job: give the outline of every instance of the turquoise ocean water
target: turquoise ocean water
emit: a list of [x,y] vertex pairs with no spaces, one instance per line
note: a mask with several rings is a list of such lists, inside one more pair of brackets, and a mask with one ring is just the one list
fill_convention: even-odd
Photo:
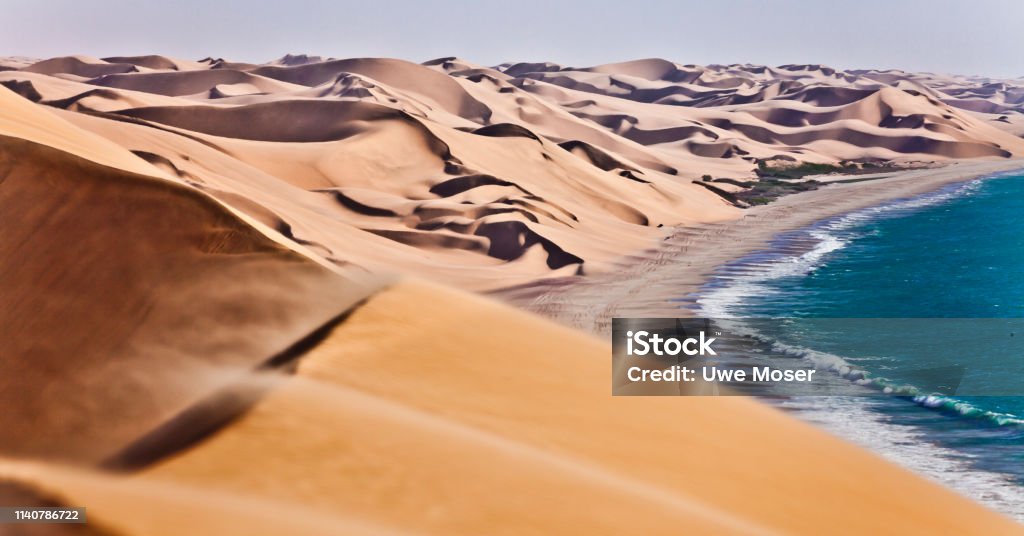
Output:
[[[787,353],[789,359],[801,359],[840,377],[852,368],[879,379],[874,388],[896,387],[900,396],[816,396],[784,398],[773,403],[1008,514],[1024,521],[1024,395],[1024,382],[1024,171],[957,184],[928,194],[838,216],[777,237],[771,247],[723,267],[700,292],[695,303],[700,315],[710,317],[779,317],[799,319],[895,319],[871,323],[875,333],[804,331]],[[914,382],[922,369],[937,370],[954,362],[963,375],[957,395],[935,396]],[[878,324],[890,325],[879,335]]]

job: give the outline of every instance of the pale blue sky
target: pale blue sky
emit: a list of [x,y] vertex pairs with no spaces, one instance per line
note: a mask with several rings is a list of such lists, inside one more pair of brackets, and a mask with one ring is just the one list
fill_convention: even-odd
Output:
[[442,0],[283,1],[259,0],[232,1],[194,0],[151,2],[123,0],[0,0],[0,54],[45,57],[78,53],[99,56],[157,53],[195,59],[211,55],[242,61],[266,61],[290,52],[342,57],[385,56],[420,61],[453,54],[488,66],[506,61],[550,61],[579,66],[656,56],[684,63],[824,63],[840,68],[880,67],[1010,77],[1024,76],[1024,2],[1019,0],[763,1],[740,0],[662,1],[632,0],[627,1],[487,0],[457,2]]

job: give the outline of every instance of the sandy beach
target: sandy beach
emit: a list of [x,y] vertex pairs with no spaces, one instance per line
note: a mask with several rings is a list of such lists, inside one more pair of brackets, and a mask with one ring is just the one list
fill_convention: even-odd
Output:
[[821,189],[789,195],[770,204],[750,208],[738,220],[676,229],[658,246],[624,258],[613,271],[589,277],[553,279],[496,291],[495,296],[517,307],[534,312],[568,326],[599,334],[608,334],[613,317],[672,317],[693,315],[692,298],[713,272],[730,261],[766,247],[772,238],[780,233],[804,227],[820,220],[897,199],[919,195],[953,183],[1024,167],[1024,159],[995,162],[956,162],[941,167],[884,173],[875,178],[869,175],[853,178],[873,180],[830,185]]

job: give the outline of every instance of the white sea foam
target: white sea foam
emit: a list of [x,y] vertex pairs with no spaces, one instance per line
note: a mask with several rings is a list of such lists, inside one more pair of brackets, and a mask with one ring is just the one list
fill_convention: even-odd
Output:
[[817,425],[840,437],[873,451],[894,462],[992,508],[1024,522],[1024,489],[1007,476],[974,468],[972,464],[972,456],[963,452],[937,445],[928,440],[927,432],[921,428],[898,424],[889,416],[870,407],[886,400],[866,397],[799,397],[780,402],[778,406],[797,411],[800,418]]

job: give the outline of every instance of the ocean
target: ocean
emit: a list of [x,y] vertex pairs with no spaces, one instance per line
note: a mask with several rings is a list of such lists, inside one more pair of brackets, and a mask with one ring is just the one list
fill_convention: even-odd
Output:
[[[1007,395],[1024,394],[1024,171],[958,183],[935,192],[837,216],[776,237],[769,248],[736,260],[717,271],[695,298],[698,315],[713,318],[773,317],[809,322],[825,319],[892,319],[869,322],[875,334],[804,329],[797,344],[788,341],[783,359],[799,359],[840,377],[864,381],[859,370],[876,379],[871,387],[890,396],[805,396],[772,398],[769,402],[1019,520],[1024,520],[1024,397]],[[954,362],[963,375],[956,394],[936,395],[915,382],[922,370],[941,370]],[[906,329],[906,334],[878,333],[878,324],[891,330]]]

